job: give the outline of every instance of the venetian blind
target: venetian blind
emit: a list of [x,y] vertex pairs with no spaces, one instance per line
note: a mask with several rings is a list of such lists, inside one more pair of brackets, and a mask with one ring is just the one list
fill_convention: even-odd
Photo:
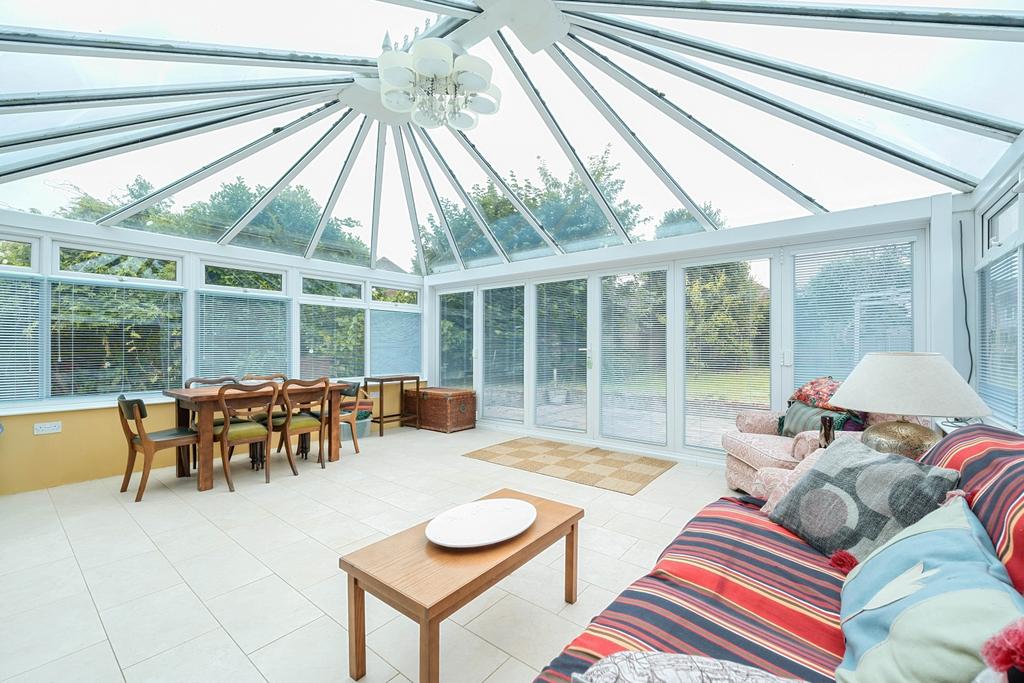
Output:
[[587,424],[587,279],[572,280],[537,284],[536,293],[536,349],[535,422],[539,425],[585,432]]
[[1021,302],[1020,285],[1020,252],[1016,250],[990,264],[979,273],[980,324],[979,328],[978,391],[995,416],[1015,428],[1021,427],[1021,395],[1020,356],[1021,321],[1019,315]]
[[365,335],[365,310],[338,306],[306,304],[300,304],[300,372],[302,377],[309,379],[325,376],[332,377],[361,377],[364,373]]
[[419,374],[421,364],[421,314],[417,312],[378,310],[371,310],[369,336],[370,342],[370,362],[369,373],[375,375],[398,374]]
[[134,288],[110,285],[81,284],[56,281],[50,283],[50,395],[64,397],[139,391],[149,392],[182,386],[182,336],[183,294],[179,291]]
[[881,245],[794,256],[794,383],[796,387],[816,377],[831,376],[840,380],[846,378],[862,357],[868,352],[912,351],[914,344],[912,243]]
[[40,334],[42,281],[35,279],[22,279],[10,277],[0,277],[0,401],[35,399],[40,398]]
[[602,277],[601,282],[601,353],[600,428],[603,436],[663,445],[667,444],[667,328],[666,307],[667,287],[665,270]]
[[481,414],[485,417],[521,422],[524,418],[524,304],[525,288],[519,286],[483,290],[483,390]]
[[440,385],[446,387],[473,388],[473,291],[443,294],[439,296]]
[[767,260],[732,262],[685,268],[685,378],[684,423],[686,445],[720,449],[722,433],[735,428],[735,418],[739,411],[770,408],[770,312],[769,265]]
[[289,330],[289,302],[281,299],[235,294],[199,292],[198,305],[196,373],[201,376],[212,377],[231,375],[241,377],[248,373],[264,374],[289,372],[290,339]]

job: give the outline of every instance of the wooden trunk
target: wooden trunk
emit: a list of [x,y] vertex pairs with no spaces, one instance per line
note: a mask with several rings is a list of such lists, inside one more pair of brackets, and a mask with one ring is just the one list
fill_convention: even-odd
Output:
[[416,425],[421,428],[447,433],[475,428],[476,398],[475,392],[471,390],[439,387],[429,387],[418,391],[410,389],[405,391],[405,414],[412,417],[405,421],[406,425]]

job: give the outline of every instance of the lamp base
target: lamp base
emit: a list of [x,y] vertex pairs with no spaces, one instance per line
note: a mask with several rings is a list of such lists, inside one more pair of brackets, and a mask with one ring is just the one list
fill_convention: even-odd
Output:
[[868,428],[863,432],[861,440],[863,444],[879,452],[899,454],[915,460],[922,456],[936,443],[940,440],[941,435],[933,430],[921,425],[905,421],[890,421],[877,424]]

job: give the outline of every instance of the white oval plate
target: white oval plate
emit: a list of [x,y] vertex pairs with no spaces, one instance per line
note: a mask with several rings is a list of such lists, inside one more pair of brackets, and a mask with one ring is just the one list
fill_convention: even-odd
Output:
[[474,548],[495,544],[517,536],[530,527],[537,517],[537,510],[531,503],[516,499],[497,498],[477,501],[456,507],[441,514],[429,522],[425,529],[427,539],[437,545],[450,548]]

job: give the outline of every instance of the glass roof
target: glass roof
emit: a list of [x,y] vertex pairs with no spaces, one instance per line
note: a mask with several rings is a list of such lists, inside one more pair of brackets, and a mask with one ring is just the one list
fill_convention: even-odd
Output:
[[[740,12],[771,5],[787,11],[768,20],[649,0],[609,3],[560,1],[569,32],[543,50],[517,21],[473,43],[454,43],[490,63],[503,96],[500,110],[466,133],[422,129],[361,103],[346,90],[376,76],[375,60],[385,35],[401,44],[451,27],[435,11],[449,8],[466,23],[472,3],[423,0],[320,2],[296,0],[287,16],[264,17],[236,0],[220,3],[179,0],[171,6],[103,0],[85,5],[0,3],[0,208],[34,212],[358,266],[425,274],[479,267],[971,189],[991,169],[1023,130],[1024,94],[1009,75],[1024,72],[1024,15],[1019,0],[916,0],[874,10],[894,13],[883,29],[841,11],[875,3],[849,0],[811,18],[797,1],[750,0]],[[900,23],[900,11],[918,12],[914,25]],[[958,11],[972,14],[972,21],[958,23]]]

